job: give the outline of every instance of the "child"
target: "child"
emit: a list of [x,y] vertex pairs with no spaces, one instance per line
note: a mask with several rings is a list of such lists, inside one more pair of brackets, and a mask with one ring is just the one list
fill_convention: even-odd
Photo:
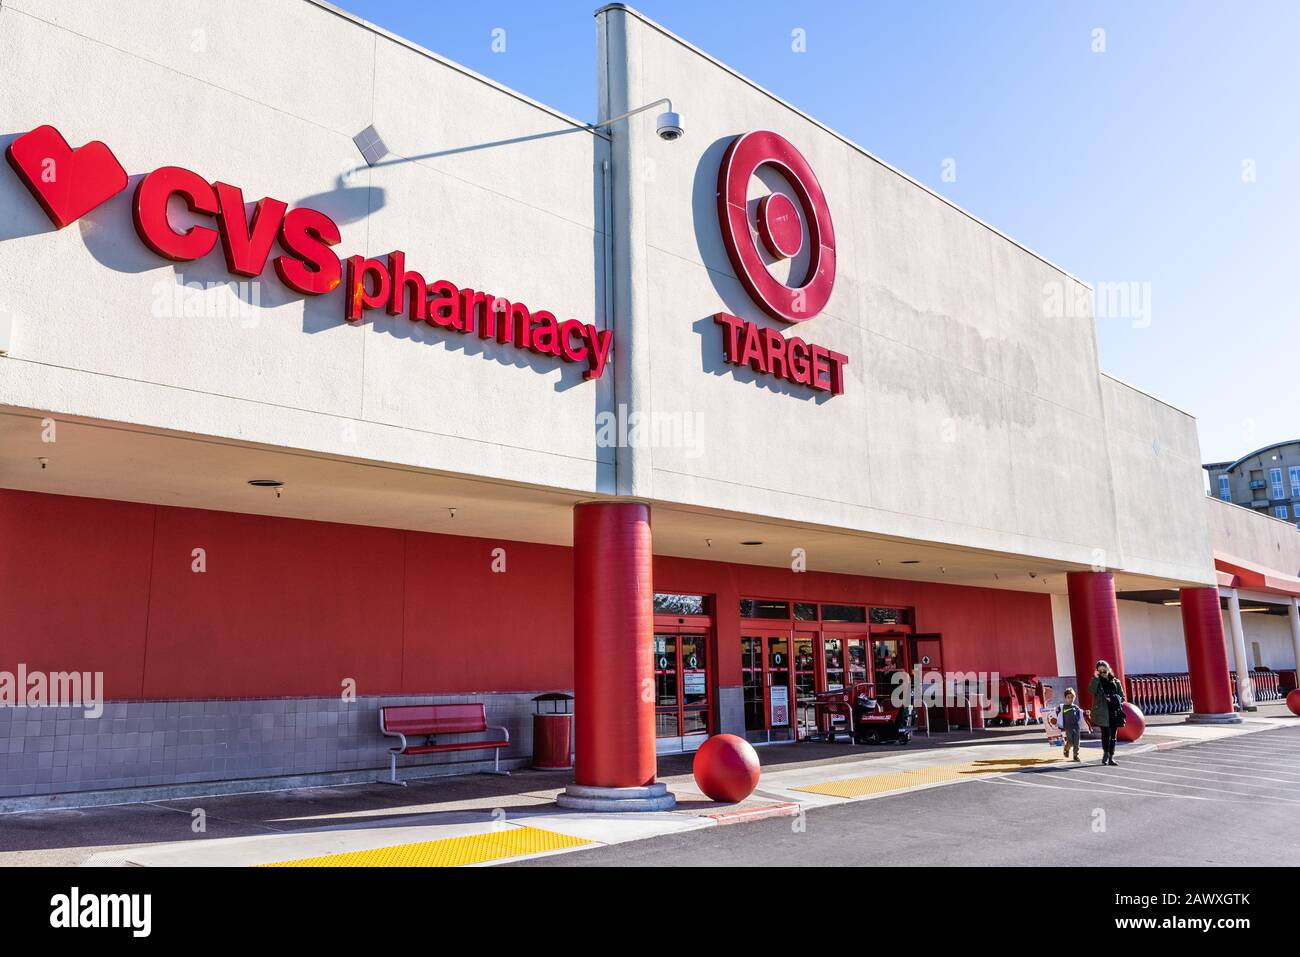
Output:
[[1079,752],[1080,738],[1086,718],[1082,709],[1075,704],[1075,691],[1072,687],[1065,690],[1063,703],[1057,706],[1056,711],[1057,723],[1065,736],[1064,749],[1064,757],[1069,759],[1071,747],[1074,753],[1073,760],[1077,762],[1081,760]]

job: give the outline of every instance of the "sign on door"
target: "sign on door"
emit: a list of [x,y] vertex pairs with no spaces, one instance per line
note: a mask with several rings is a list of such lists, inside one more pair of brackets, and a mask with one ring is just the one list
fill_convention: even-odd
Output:
[[781,685],[773,685],[770,689],[770,726],[788,726],[790,722],[788,707],[788,687]]

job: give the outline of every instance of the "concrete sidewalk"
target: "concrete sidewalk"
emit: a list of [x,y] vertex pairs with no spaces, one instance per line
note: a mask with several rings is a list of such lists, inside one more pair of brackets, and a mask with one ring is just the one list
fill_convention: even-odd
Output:
[[[678,809],[662,813],[588,814],[559,810],[553,800],[570,780],[568,772],[517,771],[510,777],[474,775],[413,780],[406,789],[374,784],[253,793],[76,809],[25,812],[0,816],[0,865],[64,864],[158,866],[390,866],[435,866],[492,864],[801,812],[819,807],[1055,765],[1068,769],[1058,750],[1047,747],[1041,726],[919,736],[908,746],[859,747],[815,742],[759,747],[764,774],[758,791],[737,805],[720,805],[698,792],[690,772],[692,755],[667,755],[660,758],[660,777],[678,797]],[[1153,717],[1141,742],[1120,747],[1123,755],[1242,735],[1300,722],[1282,707],[1264,705],[1238,726],[1186,726],[1181,715]],[[1096,741],[1084,744],[1084,760],[1094,762],[1101,756]]]

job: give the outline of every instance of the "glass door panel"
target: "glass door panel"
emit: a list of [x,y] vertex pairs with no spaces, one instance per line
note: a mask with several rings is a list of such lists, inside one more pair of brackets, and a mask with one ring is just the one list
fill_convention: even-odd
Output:
[[902,641],[898,639],[875,639],[873,643],[873,657],[875,692],[878,698],[883,700],[891,697],[896,686],[894,674],[906,671]]
[[789,728],[792,723],[789,637],[780,635],[770,635],[765,638],[767,649],[767,715],[769,728]]
[[679,636],[681,648],[681,670],[683,689],[683,705],[687,707],[707,705],[708,701],[707,662],[707,647],[706,636],[702,634],[683,634]]
[[682,717],[682,735],[689,735],[699,734],[708,735],[708,708],[688,708],[683,710]]
[[841,691],[844,687],[845,674],[844,659],[844,644],[842,638],[825,638],[823,644],[823,651],[826,681],[824,691]]
[[763,663],[763,638],[759,636],[742,636],[741,643],[743,703],[746,731],[763,731],[766,727],[765,685]]
[[655,651],[654,658],[654,675],[657,737],[675,737],[681,735],[679,723],[678,636],[674,634],[656,634],[654,638]]
[[856,683],[869,681],[869,670],[866,638],[859,637],[845,639],[847,658],[847,681],[850,686]]
[[680,669],[682,689],[681,702],[682,709],[681,724],[681,735],[707,734],[709,729],[708,665],[707,658],[707,635],[700,633],[684,633],[679,635],[680,657]]
[[814,638],[810,636],[796,636],[792,641],[794,660],[793,664],[794,670],[795,713],[800,739],[816,732],[815,715],[816,675],[814,648]]
[[742,677],[746,731],[759,731],[790,728],[791,723],[791,667],[789,655],[789,638],[785,635],[747,635],[741,637]]

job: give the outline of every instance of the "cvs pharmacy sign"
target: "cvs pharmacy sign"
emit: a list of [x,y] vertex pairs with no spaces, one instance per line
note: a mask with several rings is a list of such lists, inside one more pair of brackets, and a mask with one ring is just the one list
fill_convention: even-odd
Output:
[[[573,319],[561,321],[553,313],[483,291],[461,287],[442,277],[428,283],[422,274],[406,268],[406,253],[396,249],[381,259],[353,255],[342,260],[334,249],[342,242],[339,228],[327,214],[309,207],[293,207],[269,196],[257,200],[250,215],[241,188],[174,166],[163,166],[142,177],[132,199],[133,226],[142,242],[157,255],[178,263],[203,259],[220,246],[229,272],[240,277],[260,277],[277,246],[280,252],[270,262],[281,284],[306,297],[331,294],[342,284],[344,316],[349,322],[360,323],[368,310],[379,309],[461,335],[474,335],[567,363],[585,364],[584,379],[598,379],[603,373],[612,351],[613,333]],[[45,125],[19,137],[6,149],[6,159],[54,224],[62,229],[127,188],[127,174],[110,149],[98,140],[74,150],[54,127]],[[168,206],[177,198],[204,223],[178,228],[168,217]]]

